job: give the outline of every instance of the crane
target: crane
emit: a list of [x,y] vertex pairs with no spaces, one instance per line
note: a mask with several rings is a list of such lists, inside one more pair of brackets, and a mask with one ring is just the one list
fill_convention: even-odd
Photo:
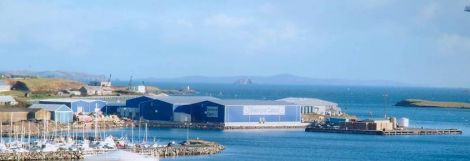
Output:
[[132,81],[133,77],[131,74],[128,86],[128,90],[131,90],[132,88]]
[[112,76],[110,73],[108,80],[108,82],[111,82],[111,78]]
[[144,94],[147,94],[147,88],[144,81],[142,81],[142,85],[144,86],[144,92],[145,90]]

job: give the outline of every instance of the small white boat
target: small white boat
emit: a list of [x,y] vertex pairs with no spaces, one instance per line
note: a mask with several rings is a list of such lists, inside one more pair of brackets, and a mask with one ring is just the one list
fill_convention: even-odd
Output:
[[42,150],[40,151],[45,152],[54,152],[58,150],[60,148],[54,144],[49,143],[45,143],[42,147]]

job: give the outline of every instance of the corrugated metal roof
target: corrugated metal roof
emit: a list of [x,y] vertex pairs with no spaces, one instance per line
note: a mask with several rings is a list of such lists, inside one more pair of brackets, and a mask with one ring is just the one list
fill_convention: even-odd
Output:
[[4,81],[0,81],[0,86],[9,86],[9,84],[8,84]]
[[45,109],[49,111],[56,111],[60,109],[67,109],[67,111],[72,111],[68,106],[61,104],[32,104],[29,108],[35,109],[37,108],[41,109],[39,108]]
[[77,97],[80,99],[95,100],[99,100],[106,101],[106,105],[111,106],[125,106],[127,100],[139,97],[141,96],[131,95],[123,95],[121,96],[101,96],[83,97]]
[[280,99],[277,101],[282,101],[289,102],[300,105],[305,106],[313,106],[311,105],[318,106],[336,106],[339,104],[332,102],[315,98],[303,98],[293,97],[289,97],[287,98]]
[[165,102],[169,103],[174,104],[180,105],[197,103],[199,102],[213,100],[219,100],[218,98],[207,96],[144,96],[147,97]]
[[88,102],[91,103],[89,102],[94,102],[99,101],[104,102],[106,101],[98,100],[86,99],[82,99],[66,98],[59,98],[57,99],[47,99],[41,100],[39,101],[46,102],[57,102],[68,103],[80,101]]
[[222,100],[221,99],[217,100],[211,100],[211,102],[212,102],[223,105],[295,105],[295,104],[287,102],[282,101],[264,100],[260,100],[242,99],[226,99]]
[[16,102],[16,100],[11,96],[0,96],[0,102]]
[[18,107],[14,108],[0,108],[0,112],[36,112],[41,110],[42,109],[37,109],[23,108]]

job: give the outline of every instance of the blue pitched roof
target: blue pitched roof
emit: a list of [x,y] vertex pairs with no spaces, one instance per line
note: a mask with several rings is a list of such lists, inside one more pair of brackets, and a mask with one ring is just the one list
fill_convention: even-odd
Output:
[[282,101],[264,100],[260,100],[242,99],[221,99],[217,100],[209,100],[212,102],[223,105],[295,105],[297,104]]
[[206,96],[145,96],[156,100],[158,100],[172,104],[179,105],[184,105],[196,103],[206,101],[217,100],[221,100],[219,99],[214,97]]

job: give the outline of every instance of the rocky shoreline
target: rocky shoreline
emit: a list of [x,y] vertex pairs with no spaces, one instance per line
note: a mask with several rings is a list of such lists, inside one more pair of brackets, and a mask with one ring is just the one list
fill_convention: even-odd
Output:
[[84,155],[82,152],[78,151],[59,151],[55,152],[26,152],[6,153],[0,153],[0,160],[6,161],[23,160],[73,160],[84,159]]
[[[216,154],[222,152],[225,148],[224,146],[215,142],[208,141],[202,140],[189,140],[182,144],[177,144],[171,145],[164,147],[137,147],[130,149],[121,149],[123,150],[139,154],[156,157],[167,157],[188,156],[205,155],[209,155]],[[84,151],[56,151],[54,152],[4,152],[0,153],[0,160],[8,161],[19,160],[75,160],[86,159]],[[105,152],[95,151],[85,151],[91,154],[107,153]]]
[[216,154],[222,152],[225,148],[223,145],[213,142],[202,140],[189,140],[186,145],[171,146],[167,147],[148,148],[144,148],[128,149],[129,151],[141,154],[149,155],[153,156],[166,157],[189,156],[200,155],[209,155]]

